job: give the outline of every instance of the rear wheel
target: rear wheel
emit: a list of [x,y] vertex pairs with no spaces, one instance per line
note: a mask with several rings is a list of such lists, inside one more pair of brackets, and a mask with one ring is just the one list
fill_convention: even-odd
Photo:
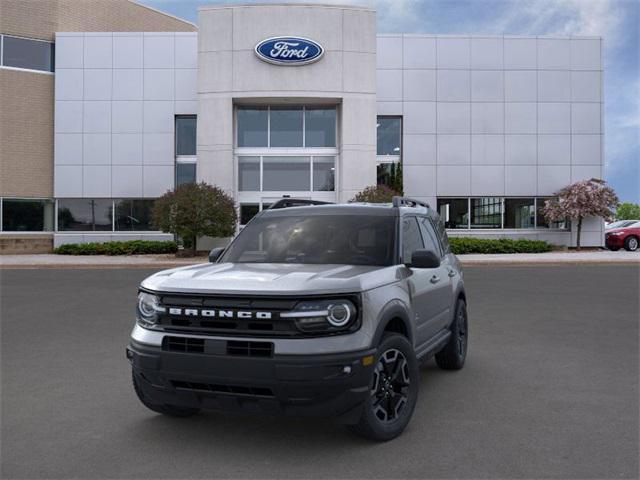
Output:
[[419,388],[419,373],[417,361],[411,343],[403,336],[396,333],[389,333],[384,335],[376,354],[376,364],[372,374],[369,395],[365,401],[360,419],[356,425],[347,426],[353,432],[366,438],[377,441],[388,441],[400,435],[411,419],[417,399]]
[[625,239],[624,246],[624,248],[628,251],[635,251],[637,250],[639,245],[639,241],[637,237],[633,236],[630,236]]
[[150,401],[150,399],[145,395],[138,382],[140,381],[132,371],[132,380],[135,392],[143,405],[154,412],[173,417],[188,417],[196,414],[201,410],[197,408],[180,407],[166,404],[156,404]]
[[441,351],[436,354],[435,359],[437,364],[441,369],[448,370],[458,370],[463,368],[466,358],[468,338],[468,326],[466,304],[465,300],[459,299],[456,306],[455,317],[451,326],[451,335],[449,341]]

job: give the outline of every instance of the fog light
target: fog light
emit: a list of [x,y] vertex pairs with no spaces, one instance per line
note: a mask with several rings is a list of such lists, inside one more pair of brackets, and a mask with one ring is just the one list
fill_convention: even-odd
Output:
[[368,355],[370,356],[363,357],[362,361],[362,365],[365,366],[369,366],[373,364],[374,362],[374,356],[372,355]]

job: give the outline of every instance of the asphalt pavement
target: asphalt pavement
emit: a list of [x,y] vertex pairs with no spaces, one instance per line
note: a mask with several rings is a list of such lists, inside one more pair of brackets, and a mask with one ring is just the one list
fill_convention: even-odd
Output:
[[639,420],[639,271],[638,266],[568,266],[469,267],[465,272],[469,299],[470,335],[468,363],[461,372],[442,372],[431,361],[422,368],[420,396],[412,422],[401,437],[386,444],[369,443],[326,421],[208,413],[186,419],[164,418],[143,408],[132,391],[125,348],[132,325],[137,283],[154,270],[107,269],[75,270],[0,270],[1,382],[0,453],[3,478],[465,478],[638,478]]

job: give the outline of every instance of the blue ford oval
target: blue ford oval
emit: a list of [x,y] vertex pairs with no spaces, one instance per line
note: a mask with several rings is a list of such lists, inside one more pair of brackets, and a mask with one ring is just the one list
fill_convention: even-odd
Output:
[[324,50],[320,44],[312,40],[300,37],[272,37],[264,40],[256,45],[255,50],[257,56],[262,60],[273,64],[284,65],[305,65],[317,61],[322,57]]

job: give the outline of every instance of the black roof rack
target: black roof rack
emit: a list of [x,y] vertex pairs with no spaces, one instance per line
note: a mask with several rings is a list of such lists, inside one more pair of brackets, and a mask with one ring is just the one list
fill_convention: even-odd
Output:
[[314,205],[322,205],[331,204],[332,202],[321,201],[317,200],[305,199],[290,198],[286,197],[288,198],[283,198],[277,201],[268,207],[268,209],[279,209],[291,207],[307,206]]
[[411,207],[422,206],[428,209],[430,208],[429,204],[425,202],[414,199],[408,197],[396,196],[392,196],[392,203],[393,207],[397,207],[406,206]]

